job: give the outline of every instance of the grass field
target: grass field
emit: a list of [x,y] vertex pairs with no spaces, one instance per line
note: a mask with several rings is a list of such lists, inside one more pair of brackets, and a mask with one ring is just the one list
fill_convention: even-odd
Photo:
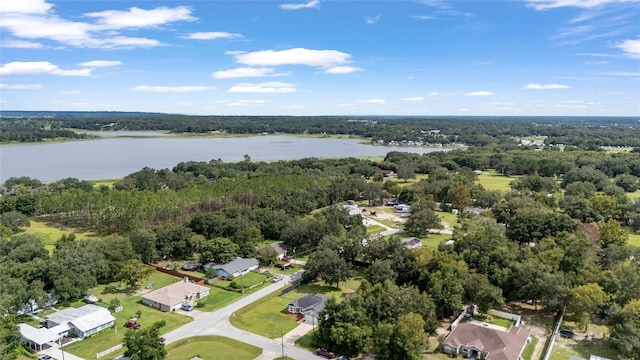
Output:
[[507,176],[503,176],[499,174],[494,170],[485,170],[482,174],[478,176],[478,182],[487,190],[510,191],[509,183],[517,178]]
[[113,188],[114,183],[119,180],[115,179],[106,179],[104,180],[99,180],[91,181],[92,184],[95,189],[99,189],[101,186],[105,186],[109,188]]
[[537,359],[532,359],[532,356],[535,349],[539,341],[539,338],[535,336],[531,336],[532,341],[530,344],[526,345],[525,349],[522,354],[522,356],[523,360],[539,360]]
[[638,247],[640,247],[640,234],[630,233],[629,236],[628,240],[628,244],[631,245]]
[[573,340],[569,340],[566,342],[556,342],[551,353],[550,360],[567,360],[570,356],[574,356],[585,359],[589,359],[592,354],[610,359],[617,359],[619,354],[616,350],[611,348],[606,345],[599,345],[595,344],[591,345],[585,345]]
[[[141,297],[137,295],[131,295],[125,290],[120,288],[118,284],[111,283],[107,285],[100,285],[89,291],[100,299],[98,305],[108,307],[112,299],[118,299],[123,307],[123,311],[111,314],[116,318],[114,327],[101,332],[81,341],[75,342],[64,347],[64,350],[86,359],[93,359],[99,352],[121,343],[126,331],[123,324],[139,310],[141,314],[137,321],[143,326],[148,326],[160,320],[166,320],[166,326],[160,329],[161,335],[192,321],[189,317],[175,313],[167,313],[159,311],[141,303]],[[180,279],[158,272],[153,272],[149,281],[155,289],[174,283]],[[83,303],[79,302],[70,305],[79,306]],[[121,354],[125,350],[121,350],[113,355]]]
[[166,346],[167,352],[166,360],[189,360],[197,356],[204,360],[225,360],[229,359],[240,360],[249,360],[254,359],[262,353],[262,349],[231,339],[218,336],[197,336],[178,341]]
[[55,243],[64,235],[69,235],[74,232],[76,239],[83,239],[93,235],[89,233],[78,232],[73,229],[62,229],[48,225],[47,223],[35,220],[30,220],[30,227],[25,229],[25,233],[35,235],[39,237],[44,244],[47,249],[51,252],[55,246]]
[[280,297],[278,293],[267,296],[239,310],[230,316],[230,320],[233,325],[241,329],[260,335],[271,338],[276,338],[292,330],[298,325],[295,320],[295,316],[286,313],[287,305],[292,301],[305,294],[323,294],[329,297],[334,297],[340,299],[345,292],[356,290],[361,280],[353,279],[346,282],[340,283],[340,289],[319,283],[304,285]]

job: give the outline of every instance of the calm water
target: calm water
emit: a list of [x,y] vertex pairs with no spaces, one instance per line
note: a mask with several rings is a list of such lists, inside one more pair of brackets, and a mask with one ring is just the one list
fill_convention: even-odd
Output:
[[69,177],[88,180],[121,178],[146,166],[157,169],[172,168],[180,162],[189,161],[209,161],[213,159],[220,159],[226,162],[242,161],[246,153],[254,160],[288,160],[315,157],[319,158],[386,155],[390,151],[425,153],[445,150],[419,147],[389,147],[360,144],[357,140],[301,138],[288,136],[264,136],[240,138],[203,138],[153,137],[147,132],[136,133],[128,132],[128,136],[136,135],[142,137],[137,138],[107,137],[101,139],[55,143],[34,144],[0,145],[0,182],[12,177],[27,176],[44,181],[51,181]]

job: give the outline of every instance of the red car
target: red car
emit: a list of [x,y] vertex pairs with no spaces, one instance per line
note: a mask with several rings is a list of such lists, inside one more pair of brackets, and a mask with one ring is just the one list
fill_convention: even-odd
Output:
[[292,260],[291,258],[287,256],[283,256],[282,259],[282,261],[289,262]]
[[128,320],[124,325],[124,327],[134,329],[138,329],[140,328],[140,324],[135,320]]
[[317,348],[316,350],[316,354],[322,356],[327,357],[325,358],[331,359],[335,358],[335,354],[332,352],[324,348]]

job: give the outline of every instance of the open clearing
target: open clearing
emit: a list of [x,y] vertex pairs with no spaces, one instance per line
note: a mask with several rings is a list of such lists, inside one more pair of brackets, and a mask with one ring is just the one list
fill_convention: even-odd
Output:
[[239,310],[230,316],[230,321],[235,327],[260,335],[271,338],[276,338],[292,330],[298,325],[295,315],[287,314],[287,305],[292,301],[305,294],[325,294],[328,298],[333,297],[340,300],[344,294],[356,290],[359,286],[361,280],[351,279],[345,282],[341,282],[339,289],[331,286],[327,286],[321,282],[312,284],[307,284],[299,287],[281,296],[277,293],[265,297]]

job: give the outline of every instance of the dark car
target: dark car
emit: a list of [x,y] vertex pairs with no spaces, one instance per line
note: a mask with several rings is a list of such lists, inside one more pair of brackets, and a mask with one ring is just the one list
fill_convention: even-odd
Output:
[[283,270],[286,270],[292,268],[293,265],[290,263],[279,263],[274,266]]
[[336,355],[332,352],[324,348],[317,348],[316,350],[316,354],[327,358],[329,359],[333,359],[335,356]]
[[124,327],[132,329],[138,329],[140,328],[140,324],[135,320],[128,320],[124,325]]
[[566,338],[572,339],[575,337],[575,333],[573,331],[567,330],[560,330],[559,332],[561,336],[561,337]]
[[289,262],[291,262],[292,259],[291,258],[287,256],[283,256],[282,259],[282,261]]
[[51,356],[47,355],[42,355],[37,359],[42,360],[53,360],[53,358]]

